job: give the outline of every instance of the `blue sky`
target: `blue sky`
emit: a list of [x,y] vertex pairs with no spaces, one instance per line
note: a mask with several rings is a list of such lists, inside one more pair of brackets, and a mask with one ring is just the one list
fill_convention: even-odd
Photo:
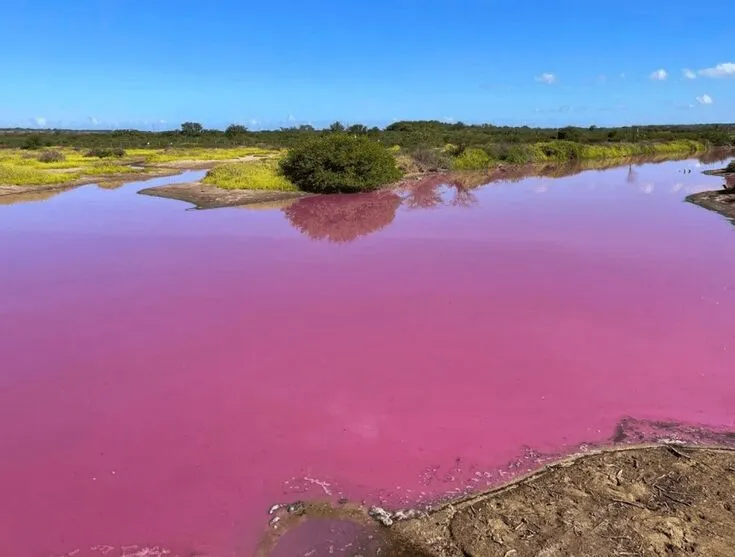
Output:
[[264,1],[202,0],[7,0],[0,15],[0,50],[3,62],[0,77],[0,126],[117,127],[167,129],[191,119],[215,128],[238,122],[257,129],[305,123],[321,126],[335,120],[383,125],[398,119],[437,119],[517,125],[621,125],[633,123],[727,122],[735,119],[735,41],[732,24],[732,0],[712,0],[702,5],[680,0],[518,0],[508,1],[478,0]]

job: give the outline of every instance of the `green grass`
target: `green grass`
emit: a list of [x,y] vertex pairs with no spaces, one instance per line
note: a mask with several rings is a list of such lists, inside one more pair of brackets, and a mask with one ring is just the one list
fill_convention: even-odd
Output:
[[273,160],[223,164],[209,171],[202,182],[227,189],[244,189],[278,191],[299,191],[296,187],[287,179],[279,173],[277,161]]

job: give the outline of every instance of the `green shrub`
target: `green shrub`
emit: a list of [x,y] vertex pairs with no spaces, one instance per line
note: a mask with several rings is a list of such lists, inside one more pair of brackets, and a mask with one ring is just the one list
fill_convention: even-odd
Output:
[[280,163],[281,172],[301,190],[316,193],[325,193],[371,191],[400,179],[402,175],[396,164],[396,158],[380,144],[362,136],[355,137],[343,134],[332,134],[309,139],[290,150]]
[[235,139],[239,137],[244,136],[248,131],[246,127],[242,125],[236,124],[232,124],[225,129],[224,135],[230,139]]
[[525,164],[537,162],[540,154],[533,149],[534,145],[515,145],[508,148],[504,160],[511,164]]
[[21,145],[21,148],[27,150],[35,150],[41,148],[43,145],[43,141],[40,135],[31,135],[26,137]]
[[52,163],[61,162],[66,159],[65,155],[61,152],[56,150],[48,150],[43,152],[38,156],[37,161],[44,163]]
[[562,162],[574,160],[578,160],[582,158],[582,145],[574,142],[568,141],[557,140],[540,143],[538,146],[546,159],[552,161]]
[[120,158],[124,157],[126,153],[124,149],[120,148],[93,148],[86,152],[84,156],[92,158],[114,158],[112,157]]
[[491,162],[490,158],[484,150],[477,148],[468,148],[463,150],[461,154],[454,158],[452,162],[452,168],[455,170],[486,170]]

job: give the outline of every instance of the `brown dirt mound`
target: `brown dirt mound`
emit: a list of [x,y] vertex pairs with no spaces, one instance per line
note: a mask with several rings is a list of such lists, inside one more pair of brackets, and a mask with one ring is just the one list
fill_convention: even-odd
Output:
[[[580,557],[625,556],[629,557],[691,555],[732,557],[735,553],[735,451],[728,449],[668,445],[615,449],[565,459],[510,484],[487,493],[447,504],[415,518],[404,519],[394,514],[391,527],[372,525],[366,510],[346,505],[330,507],[324,503],[303,504],[274,530],[258,555],[279,555],[276,540],[295,525],[309,519],[349,520],[365,528],[362,541],[339,553],[343,555],[364,555],[439,557]],[[311,548],[309,555],[316,557],[335,553],[335,546],[321,548],[317,545]]]

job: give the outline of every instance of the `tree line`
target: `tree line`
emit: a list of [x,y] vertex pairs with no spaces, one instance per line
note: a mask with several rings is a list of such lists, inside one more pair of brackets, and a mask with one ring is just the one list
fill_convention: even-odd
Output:
[[713,146],[735,146],[735,124],[652,125],[617,127],[576,127],[546,128],[499,126],[488,124],[449,123],[438,121],[399,121],[382,128],[336,122],[324,129],[317,129],[309,125],[285,127],[275,130],[248,130],[246,126],[239,124],[230,125],[225,130],[207,129],[198,122],[184,122],[178,130],[160,131],[122,130],[94,131],[10,129],[0,130],[0,147],[25,147],[52,145],[87,148],[103,147],[110,148],[220,147],[247,146],[290,148],[308,139],[334,133],[343,133],[355,136],[364,136],[382,143],[386,146],[399,146],[404,149],[414,149],[422,147],[442,147],[449,144],[465,147],[485,147],[491,145],[529,144],[554,140],[562,140],[586,143],[656,142],[683,139],[704,142]]

